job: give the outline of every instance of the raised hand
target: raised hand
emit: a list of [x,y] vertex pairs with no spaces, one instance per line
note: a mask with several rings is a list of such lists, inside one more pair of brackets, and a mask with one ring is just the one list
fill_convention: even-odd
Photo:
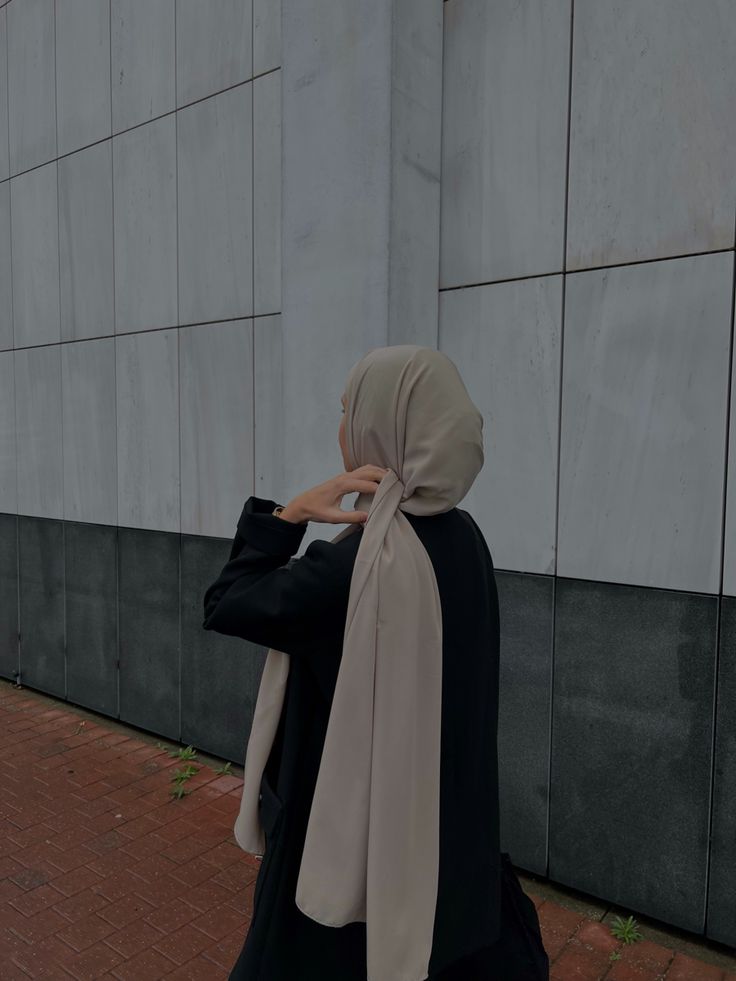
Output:
[[344,495],[351,493],[374,493],[389,469],[368,464],[351,471],[341,473],[293,498],[280,514],[283,519],[300,522],[313,521],[329,523],[363,523],[367,517],[367,512],[357,510],[347,511],[341,510],[341,502]]

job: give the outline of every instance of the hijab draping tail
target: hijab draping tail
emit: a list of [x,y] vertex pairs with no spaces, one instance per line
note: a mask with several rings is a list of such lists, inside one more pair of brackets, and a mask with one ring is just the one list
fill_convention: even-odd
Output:
[[[295,900],[300,911],[319,923],[337,927],[356,921],[366,922],[368,981],[425,981],[429,973],[438,885],[442,664],[442,614],[436,578],[429,556],[404,513],[433,514],[451,509],[464,495],[483,465],[482,420],[450,358],[432,349],[401,345],[373,350],[352,368],[346,388],[348,405],[347,442],[355,466],[370,463],[391,467],[374,494],[359,494],[355,507],[368,512],[352,573],[341,660],[305,838]],[[258,816],[258,790],[281,715],[290,663],[287,654],[271,649],[266,659],[245,758],[243,797],[234,837],[245,851],[263,854],[266,842]],[[336,536],[334,542],[359,529],[353,524]]]

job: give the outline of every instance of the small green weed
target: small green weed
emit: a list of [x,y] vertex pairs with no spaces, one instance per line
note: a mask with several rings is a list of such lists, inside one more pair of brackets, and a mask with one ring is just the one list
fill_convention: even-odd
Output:
[[615,917],[610,928],[613,936],[625,944],[631,944],[643,938],[643,936],[637,929],[638,925],[633,916],[631,914],[625,919],[619,916]]
[[178,783],[182,783],[189,779],[198,772],[198,767],[188,764],[180,769],[175,770],[171,778],[171,782]]
[[174,786],[171,791],[172,798],[180,799],[185,796],[188,792],[183,785],[200,770],[198,767],[188,763],[180,769],[175,770],[171,778],[171,782]]
[[[170,756],[182,761],[185,765],[173,771],[171,782],[174,785],[170,792],[172,798],[180,799],[188,794],[184,784],[199,771],[200,767],[192,765],[190,761],[197,760],[198,755],[193,746],[181,747],[170,750],[162,743],[156,743],[160,749],[166,749]],[[232,763],[228,761],[212,768],[218,776],[231,775]]]

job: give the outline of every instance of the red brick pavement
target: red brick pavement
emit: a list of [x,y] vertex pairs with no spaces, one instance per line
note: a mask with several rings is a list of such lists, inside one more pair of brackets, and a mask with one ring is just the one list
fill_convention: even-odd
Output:
[[[121,733],[97,721],[81,718],[63,705],[4,684],[0,688],[0,974],[1,981],[40,978],[56,981],[215,981],[226,978],[243,942],[251,913],[258,860],[237,848],[231,833],[243,782],[236,776],[218,776],[210,766],[195,760],[198,771],[185,785],[189,793],[181,799],[172,799],[172,773],[185,764],[133,731]],[[645,940],[625,947],[614,939],[607,927],[530,893],[537,907],[555,981],[736,981],[736,976]],[[615,962],[608,958],[613,950],[621,955]]]

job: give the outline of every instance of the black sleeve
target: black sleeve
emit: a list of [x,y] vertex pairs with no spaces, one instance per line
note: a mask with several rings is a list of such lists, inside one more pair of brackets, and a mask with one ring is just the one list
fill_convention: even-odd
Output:
[[291,522],[272,514],[277,502],[251,496],[246,502],[239,520],[229,558],[216,580],[206,590],[203,600],[203,628],[242,638],[259,645],[292,654],[305,654],[312,648],[320,633],[343,618],[347,609],[350,581],[349,571],[337,559],[336,545],[328,541],[315,540],[307,548],[303,556],[289,561],[301,544],[307,525]]

